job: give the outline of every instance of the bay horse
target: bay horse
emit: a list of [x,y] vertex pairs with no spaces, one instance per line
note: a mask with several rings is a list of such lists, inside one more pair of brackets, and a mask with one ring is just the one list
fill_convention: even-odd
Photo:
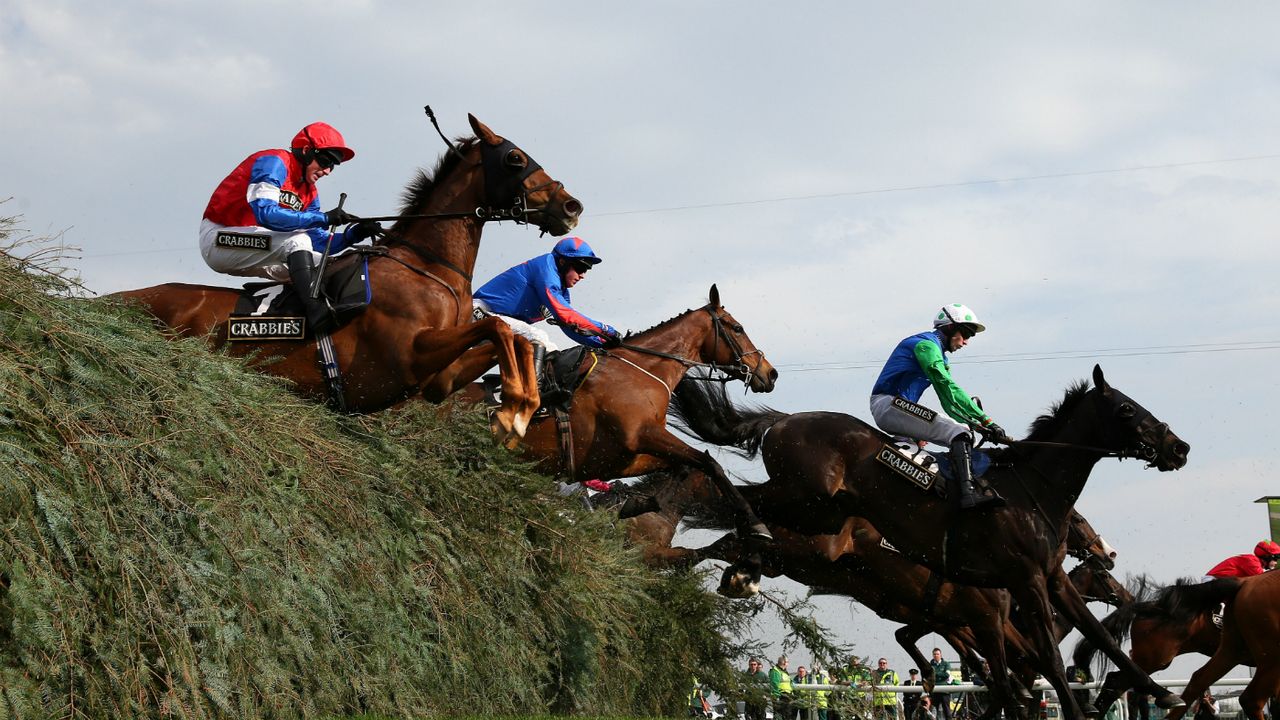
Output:
[[[772,409],[735,409],[723,394],[704,393],[702,407],[685,413],[686,426],[702,440],[761,455],[770,480],[760,486],[758,504],[764,520],[810,535],[836,532],[850,515],[866,517],[907,557],[957,582],[982,587],[1007,588],[1025,618],[1029,642],[1054,670],[1044,674],[1056,690],[1068,718],[1082,717],[1068,684],[1052,628],[1054,609],[1102,648],[1118,667],[1135,676],[1161,707],[1176,707],[1182,701],[1135,665],[1098,623],[1061,568],[1069,515],[1094,465],[1104,457],[1140,457],[1163,472],[1184,466],[1190,447],[1141,405],[1107,383],[1101,368],[1095,365],[1092,388],[1084,381],[1071,386],[1050,413],[1035,420],[1028,437],[1007,449],[991,451],[994,462],[985,479],[1009,502],[1005,507],[960,512],[876,459],[892,438],[857,418],[834,412],[781,413]],[[758,578],[758,559],[750,558],[738,568]]]
[[[1193,609],[1211,610],[1221,603],[1226,602],[1219,645],[1205,665],[1193,673],[1182,695],[1183,701],[1188,704],[1201,696],[1216,681],[1237,665],[1242,664],[1256,668],[1254,676],[1239,697],[1241,711],[1252,720],[1264,720],[1263,710],[1268,700],[1280,696],[1280,572],[1269,571],[1255,576],[1244,578],[1220,578],[1201,585],[1191,600]],[[1186,711],[1186,706],[1170,710],[1166,720],[1179,720]]]
[[[472,275],[485,222],[508,219],[531,224],[552,235],[565,234],[575,226],[584,207],[525,152],[469,115],[475,135],[442,156],[433,172],[420,171],[403,196],[402,214],[373,248],[354,248],[368,255],[372,299],[366,310],[330,335],[344,384],[340,406],[352,412],[376,412],[418,394],[437,402],[482,373],[483,367],[468,378],[454,363],[478,342],[489,341],[488,355],[496,351],[503,382],[503,405],[494,418],[503,437],[522,435],[539,402],[530,347],[496,317],[472,323]],[[137,302],[163,326],[184,337],[204,337],[235,355],[252,355],[255,369],[291,380],[297,393],[323,399],[330,393],[311,343],[292,341],[227,343],[227,321],[243,291],[237,288],[172,283],[118,293],[115,297]]]
[[[518,445],[545,472],[565,477],[567,481],[631,477],[664,469],[696,468],[709,475],[736,513],[739,530],[766,537],[764,528],[718,462],[707,451],[694,448],[666,427],[667,409],[674,388],[683,383],[712,381],[684,377],[691,368],[711,369],[743,382],[754,392],[771,392],[779,374],[751,340],[742,325],[722,306],[717,286],[711,286],[707,305],[688,311],[642,332],[627,336],[620,346],[586,359],[596,364],[575,393],[568,413],[572,440],[571,463],[564,463],[555,419],[549,415],[535,419]],[[479,384],[473,384],[460,399],[478,402],[484,397]]]
[[[1203,594],[1212,590],[1211,585],[1192,580],[1183,580],[1166,587],[1149,589],[1144,577],[1140,583],[1139,598],[1123,605],[1100,622],[1118,643],[1128,638],[1131,644],[1129,655],[1138,666],[1150,674],[1168,668],[1176,656],[1191,653],[1212,656],[1220,644],[1222,631],[1213,621],[1213,616],[1220,605],[1200,599]],[[1097,706],[1104,711],[1132,686],[1132,680],[1125,674],[1119,671],[1108,674],[1098,696]],[[1074,662],[1079,667],[1087,667],[1097,655],[1097,648],[1086,638],[1079,641],[1073,653]]]

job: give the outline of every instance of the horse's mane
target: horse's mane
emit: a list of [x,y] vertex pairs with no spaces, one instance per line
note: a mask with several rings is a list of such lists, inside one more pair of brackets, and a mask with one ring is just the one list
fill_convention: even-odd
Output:
[[1048,413],[1040,416],[1031,424],[1026,440],[1040,440],[1053,435],[1066,423],[1071,413],[1082,400],[1090,387],[1089,380],[1080,380],[1068,387],[1062,400],[1050,407]]
[[419,168],[413,179],[401,194],[400,214],[412,214],[425,205],[436,185],[437,180],[447,175],[461,162],[461,154],[479,141],[475,136],[456,138],[459,152],[447,151],[441,155],[433,169],[429,171]]
[[627,340],[641,338],[647,334],[654,332],[678,320],[695,311],[694,309],[688,309],[672,317],[662,321],[644,330],[636,332],[629,332],[626,337]]

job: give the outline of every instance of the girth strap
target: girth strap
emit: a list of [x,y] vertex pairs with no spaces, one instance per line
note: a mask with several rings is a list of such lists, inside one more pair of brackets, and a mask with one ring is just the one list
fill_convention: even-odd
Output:
[[328,389],[328,404],[334,411],[346,413],[346,409],[343,384],[332,341],[330,335],[316,333],[317,359]]
[[553,410],[555,419],[563,467],[565,471],[566,479],[570,482],[574,481],[576,474],[576,468],[574,456],[574,449],[570,417],[562,408],[557,407]]
[[940,574],[930,571],[923,592],[922,599],[924,604],[923,608],[923,612],[926,617],[932,617],[933,613],[936,608],[943,579]]

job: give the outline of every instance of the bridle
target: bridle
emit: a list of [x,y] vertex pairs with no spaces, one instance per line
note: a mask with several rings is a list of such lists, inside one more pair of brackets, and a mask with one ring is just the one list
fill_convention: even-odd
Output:
[[1122,400],[1119,405],[1118,413],[1125,427],[1134,431],[1134,439],[1128,446],[1120,449],[1114,449],[1078,444],[1047,441],[1015,440],[1009,446],[1013,448],[1022,447],[1050,447],[1064,449],[1073,449],[1097,453],[1103,457],[1113,457],[1118,459],[1135,458],[1147,462],[1149,467],[1154,466],[1159,452],[1158,448],[1163,446],[1171,431],[1168,423],[1158,422],[1151,429],[1156,432],[1156,438],[1144,438],[1149,433],[1142,428],[1150,420],[1154,420],[1154,415],[1120,393]]
[[[524,180],[542,168],[540,164],[505,137],[499,144],[492,146],[480,141],[480,159],[472,165],[481,166],[484,178],[484,196],[488,203],[466,211],[388,215],[375,217],[361,217],[360,220],[377,222],[410,219],[477,219],[480,223],[510,221],[520,224],[529,224],[531,213],[549,213],[549,205],[530,206],[529,196],[546,188],[552,188],[547,197],[553,197],[563,186],[563,182],[552,180],[532,188],[524,188]],[[444,135],[430,106],[425,106],[424,110],[451,153],[461,161],[466,163],[466,158],[453,142]],[[444,263],[451,269],[463,275],[470,282],[472,278],[452,264]]]
[[[741,344],[728,331],[723,316],[717,315],[715,309],[708,306],[703,308],[711,318],[715,342],[711,357],[719,356],[719,345],[722,340],[732,353],[733,357],[730,364],[696,361],[676,355],[627,343],[620,343],[617,347],[640,353],[678,361],[687,368],[699,367],[709,370],[708,376],[691,378],[701,381],[718,382],[726,383],[734,379],[740,379],[746,382],[754,371],[752,367],[745,362],[749,356],[764,354],[758,349],[744,351]],[[744,331],[743,326],[735,322],[731,327],[736,332],[740,333]],[[756,359],[757,368],[760,360]]]
[[[1081,598],[1087,602],[1101,602],[1119,608],[1123,603],[1116,591],[1110,588],[1107,579],[1114,581],[1114,576],[1111,576],[1109,570],[1103,565],[1100,556],[1087,552],[1079,567],[1083,567],[1086,571],[1090,573],[1096,582],[1095,584],[1106,588],[1106,595],[1097,595],[1080,593]],[[1073,552],[1073,556],[1080,557]]]

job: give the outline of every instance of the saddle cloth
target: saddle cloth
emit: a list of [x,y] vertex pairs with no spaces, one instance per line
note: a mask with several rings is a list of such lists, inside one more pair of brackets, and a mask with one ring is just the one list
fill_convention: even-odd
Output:
[[[321,289],[321,296],[327,300],[341,326],[364,310],[372,300],[372,289],[369,280],[368,257],[364,255],[349,255],[351,259],[344,262],[335,262],[326,273]],[[300,318],[306,315],[299,292],[309,292],[307,288],[294,288],[292,283],[253,282],[245,284],[230,318]]]
[[[922,449],[914,442],[898,439],[892,446],[902,455],[910,458],[913,463],[928,472],[940,476],[950,482],[954,476],[950,451],[933,454]],[[972,464],[973,478],[976,482],[990,469],[992,462],[988,453],[980,450],[972,450]],[[946,483],[935,483],[932,488],[941,495],[946,496]]]

